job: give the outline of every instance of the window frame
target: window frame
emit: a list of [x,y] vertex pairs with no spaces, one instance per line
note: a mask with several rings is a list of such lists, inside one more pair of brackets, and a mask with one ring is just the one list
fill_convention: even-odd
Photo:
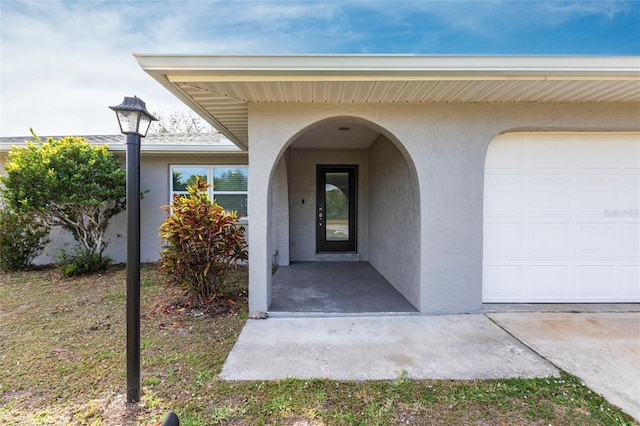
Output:
[[216,191],[214,185],[214,170],[217,168],[242,168],[246,170],[247,180],[248,178],[248,164],[199,164],[169,164],[169,204],[173,204],[173,199],[176,194],[182,195],[186,195],[189,193],[185,190],[174,190],[174,181],[173,176],[175,168],[203,168],[207,170],[207,183],[212,184],[208,189],[208,195],[209,199],[214,200],[216,194],[225,195],[245,195],[247,200],[247,215],[239,215],[239,221],[248,221],[248,207],[249,203],[248,194],[248,181],[247,184],[247,190],[243,191]]

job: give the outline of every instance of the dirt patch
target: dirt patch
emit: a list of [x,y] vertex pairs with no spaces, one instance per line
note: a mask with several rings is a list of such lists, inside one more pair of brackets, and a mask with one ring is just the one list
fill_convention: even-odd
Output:
[[10,311],[6,311],[0,310],[0,317],[12,314],[22,312],[20,311],[25,311],[32,308],[36,307],[36,303],[29,303],[27,304],[19,305]]
[[[562,340],[571,339],[578,335],[581,338],[592,338],[599,339],[603,337],[610,339],[632,339],[637,337],[638,333],[637,324],[625,317],[625,313],[615,314],[608,314],[606,319],[599,317],[598,314],[584,313],[554,313],[552,318],[546,318],[544,313],[537,314],[522,314],[522,318],[527,318],[527,322],[520,325],[527,328],[529,334],[535,334],[537,338],[544,339],[558,339]],[[531,327],[530,321],[537,324]]]

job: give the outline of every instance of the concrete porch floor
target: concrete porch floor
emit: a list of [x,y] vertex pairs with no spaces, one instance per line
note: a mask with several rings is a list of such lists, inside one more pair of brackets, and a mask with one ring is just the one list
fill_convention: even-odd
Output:
[[367,262],[297,262],[287,266],[280,266],[272,280],[272,301],[268,311],[271,316],[304,315],[325,316],[351,314],[368,314],[417,313],[416,308],[407,301],[390,283]]

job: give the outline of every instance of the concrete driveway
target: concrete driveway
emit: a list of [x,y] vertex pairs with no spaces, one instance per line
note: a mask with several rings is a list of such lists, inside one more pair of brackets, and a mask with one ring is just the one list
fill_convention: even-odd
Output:
[[532,350],[556,366],[582,379],[587,386],[640,421],[640,312],[614,313],[562,313],[540,312],[518,312],[516,313],[491,313],[487,315],[508,332]]

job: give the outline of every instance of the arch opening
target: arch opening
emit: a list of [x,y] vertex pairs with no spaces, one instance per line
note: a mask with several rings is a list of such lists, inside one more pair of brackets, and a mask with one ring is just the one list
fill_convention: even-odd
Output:
[[[284,145],[272,170],[269,185],[268,238],[272,264],[279,269],[272,281],[270,311],[376,312],[415,311],[420,304],[420,199],[417,175],[413,162],[399,140],[379,125],[357,117],[331,117],[314,123],[302,129]],[[322,199],[325,193],[331,194],[338,181],[341,186],[352,177],[351,187],[353,202],[347,209],[342,201],[340,209],[352,212],[351,219],[329,210],[333,200]],[[317,283],[319,288],[300,290],[298,298],[293,297],[304,283]],[[334,182],[320,180],[323,167],[332,175]],[[325,246],[320,242],[324,238],[338,240],[338,244]],[[355,171],[354,175],[339,176],[345,167]],[[340,245],[347,236],[354,239],[352,246]],[[330,285],[322,288],[322,275]],[[340,307],[336,298],[349,302]],[[376,286],[375,282],[384,282],[389,287]],[[281,300],[284,293],[290,301]],[[283,284],[283,277],[291,278]]]

